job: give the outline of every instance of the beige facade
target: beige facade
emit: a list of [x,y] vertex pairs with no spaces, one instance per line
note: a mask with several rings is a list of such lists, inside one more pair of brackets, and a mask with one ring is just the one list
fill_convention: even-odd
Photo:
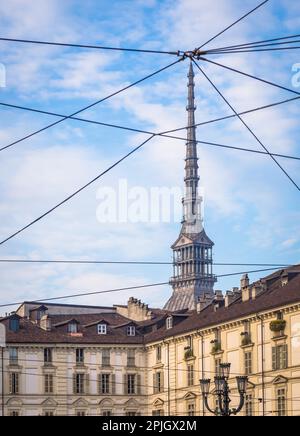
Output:
[[[166,339],[162,342],[150,344],[147,348],[149,371],[149,377],[155,379],[157,372],[162,373],[163,385],[158,389],[149,390],[149,411],[173,416],[190,414],[201,415],[210,415],[203,407],[199,384],[199,379],[208,378],[212,380],[212,395],[213,393],[213,380],[220,362],[231,362],[231,377],[230,382],[232,402],[231,407],[237,407],[239,400],[235,377],[241,375],[249,375],[249,381],[245,407],[241,413],[242,415],[267,416],[287,415],[294,416],[300,416],[300,304],[296,304],[238,319],[232,322],[212,326],[208,329],[190,331],[188,334],[180,335]],[[287,323],[284,332],[272,332],[269,324],[279,316]],[[210,395],[210,405],[214,408],[214,396]],[[161,352],[157,351],[160,346]],[[161,359],[157,356],[161,354]]]
[[14,416],[27,415],[135,415],[199,416],[209,415],[202,403],[199,379],[212,379],[209,401],[211,408],[215,409],[214,378],[218,371],[220,363],[231,362],[230,390],[231,407],[237,407],[239,400],[235,377],[244,375],[249,377],[245,406],[240,415],[267,416],[287,415],[300,416],[300,267],[296,267],[279,271],[251,285],[247,277],[242,279],[240,288],[235,288],[224,297],[220,291],[199,301],[196,312],[186,310],[175,312],[149,308],[138,300],[130,299],[127,306],[116,306],[112,308],[59,305],[41,305],[37,303],[23,303],[18,312],[0,320],[1,330],[6,329],[6,347],[1,349],[3,353],[0,368],[4,381],[3,387],[0,376],[1,414]]

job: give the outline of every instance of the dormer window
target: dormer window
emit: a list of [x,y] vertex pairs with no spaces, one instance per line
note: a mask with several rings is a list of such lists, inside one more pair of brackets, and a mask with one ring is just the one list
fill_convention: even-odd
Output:
[[72,322],[68,324],[68,333],[74,334],[78,333],[78,324],[74,322]]
[[166,321],[166,329],[168,330],[172,329],[173,325],[173,317],[171,316],[167,318]]
[[136,336],[136,330],[135,326],[128,326],[127,329],[127,336]]
[[9,330],[14,332],[18,332],[20,327],[20,322],[19,317],[12,317],[14,318],[10,318],[9,323]]
[[107,333],[107,325],[105,324],[98,324],[97,328],[99,336],[100,335],[106,335]]

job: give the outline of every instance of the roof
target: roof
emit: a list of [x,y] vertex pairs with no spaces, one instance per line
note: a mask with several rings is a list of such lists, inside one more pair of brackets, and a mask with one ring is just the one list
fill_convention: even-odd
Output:
[[[78,344],[142,344],[155,342],[178,335],[185,334],[200,329],[212,328],[218,325],[244,318],[266,311],[273,310],[292,304],[300,304],[300,264],[292,267],[279,270],[249,285],[253,288],[263,284],[263,291],[253,299],[243,302],[240,296],[226,308],[223,301],[215,300],[199,313],[195,311],[184,311],[174,312],[155,310],[152,319],[138,322],[125,317],[115,312],[103,312],[72,315],[68,314],[62,315],[49,314],[48,317],[51,322],[52,330],[48,331],[41,329],[39,325],[26,317],[20,317],[20,330],[16,332],[10,331],[7,327],[7,343],[32,343],[63,344],[67,343]],[[66,324],[74,319],[78,322],[78,336],[67,334]],[[96,326],[98,322],[106,322],[108,327],[106,335],[99,335]],[[130,324],[136,325],[136,336],[127,336],[126,326]],[[171,314],[174,318],[173,328],[167,330],[165,320]],[[10,317],[2,318],[0,322],[8,326],[9,319],[16,315]],[[216,303],[221,307],[215,310]]]

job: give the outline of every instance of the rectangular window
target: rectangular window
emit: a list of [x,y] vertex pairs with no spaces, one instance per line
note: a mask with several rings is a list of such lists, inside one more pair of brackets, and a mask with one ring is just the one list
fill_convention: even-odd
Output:
[[128,374],[127,377],[127,394],[132,395],[134,395],[136,392],[136,378],[135,374]]
[[246,352],[244,356],[245,376],[246,375],[251,375],[252,373],[252,352]]
[[80,348],[76,349],[76,363],[77,365],[81,365],[84,364],[84,349]]
[[52,411],[45,411],[44,416],[49,416],[47,417],[51,416],[50,417],[54,416],[54,412]]
[[86,416],[86,415],[85,411],[77,411],[76,414],[76,416],[80,416],[78,417],[82,416]]
[[245,400],[245,412],[246,416],[253,416],[253,396],[249,394],[250,395],[246,395]]
[[99,324],[98,327],[98,334],[101,335],[106,335],[107,333],[107,325],[105,324]]
[[50,348],[45,348],[44,351],[44,363],[47,364],[51,364],[52,362],[52,349]]
[[18,349],[14,347],[10,348],[9,349],[9,363],[12,365],[17,365],[18,363]]
[[160,410],[156,410],[152,411],[152,416],[164,416],[164,410],[162,409],[158,409]]
[[68,326],[68,333],[74,334],[78,333],[78,327],[77,323],[69,323]]
[[127,366],[130,367],[135,367],[135,350],[131,349],[129,349],[127,353]]
[[222,362],[222,359],[215,359],[215,372],[216,376],[221,376],[221,371],[220,366]]
[[163,392],[163,373],[161,372],[156,372],[154,375],[154,393],[159,393]]
[[279,417],[284,416],[286,416],[286,392],[284,388],[277,390],[277,414]]
[[166,329],[168,330],[172,329],[173,325],[173,316],[172,318],[171,316],[167,318],[166,321]]
[[105,395],[110,394],[110,374],[100,374],[99,392],[100,394]]
[[19,415],[19,411],[13,410],[14,411],[10,411],[9,415],[12,417],[20,416]]
[[272,348],[272,369],[275,370],[279,370],[286,369],[288,366],[288,346],[286,345],[279,345]]
[[162,356],[162,350],[161,346],[157,346],[156,349],[156,361],[157,363],[161,362]]
[[127,329],[127,336],[134,336],[136,335],[136,331],[135,326],[128,326]]
[[110,349],[103,349],[102,352],[102,366],[110,366]]
[[188,403],[188,411],[187,409],[188,416],[195,416],[195,405],[194,403],[190,403],[189,405]]
[[193,386],[194,384],[194,366],[192,365],[188,365],[187,370],[187,380],[188,386]]
[[85,375],[83,374],[77,374],[75,375],[74,386],[74,393],[77,394],[84,394],[85,388],[84,390]]
[[53,375],[51,374],[45,374],[44,379],[45,394],[53,394],[54,390],[53,389]]
[[18,394],[19,392],[19,374],[17,373],[10,373],[10,394]]

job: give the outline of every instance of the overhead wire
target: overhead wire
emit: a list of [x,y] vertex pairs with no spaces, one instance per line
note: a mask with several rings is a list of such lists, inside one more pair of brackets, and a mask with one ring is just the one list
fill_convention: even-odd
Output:
[[270,152],[268,149],[258,137],[254,132],[237,112],[229,102],[228,100],[218,88],[212,81],[204,71],[194,59],[192,59],[193,63],[195,64],[202,74],[216,91],[224,101],[237,116],[240,120],[241,122],[255,139],[261,146],[270,156],[271,158],[274,162],[296,188],[299,192],[300,191],[300,187],[296,182],[277,160]]
[[[97,125],[124,130],[132,132],[153,135],[170,139],[180,140],[186,142],[186,138],[167,134],[167,133],[179,131],[188,129],[186,127],[175,129],[165,132],[156,133],[151,131],[128,127],[109,123],[106,123],[88,119],[75,117],[69,117],[70,120],[73,120]],[[245,152],[247,152],[264,155],[270,155],[266,152],[265,152],[244,147],[231,146],[229,145],[206,141],[197,140],[196,143],[216,147]],[[52,116],[61,117],[66,117],[63,115],[47,111],[21,106],[0,102],[0,106],[18,109]],[[283,154],[276,153],[272,153],[273,156],[287,159],[300,160],[300,157]],[[194,126],[196,127],[231,118],[233,116],[229,116],[210,121],[199,123]],[[283,102],[266,106],[265,108],[274,106],[279,104],[283,104]],[[256,109],[244,112],[242,114],[254,112]],[[6,150],[7,146],[0,149],[0,152]],[[297,97],[287,101],[292,101],[300,98],[300,97]],[[260,110],[264,108],[260,108],[256,110]]]

